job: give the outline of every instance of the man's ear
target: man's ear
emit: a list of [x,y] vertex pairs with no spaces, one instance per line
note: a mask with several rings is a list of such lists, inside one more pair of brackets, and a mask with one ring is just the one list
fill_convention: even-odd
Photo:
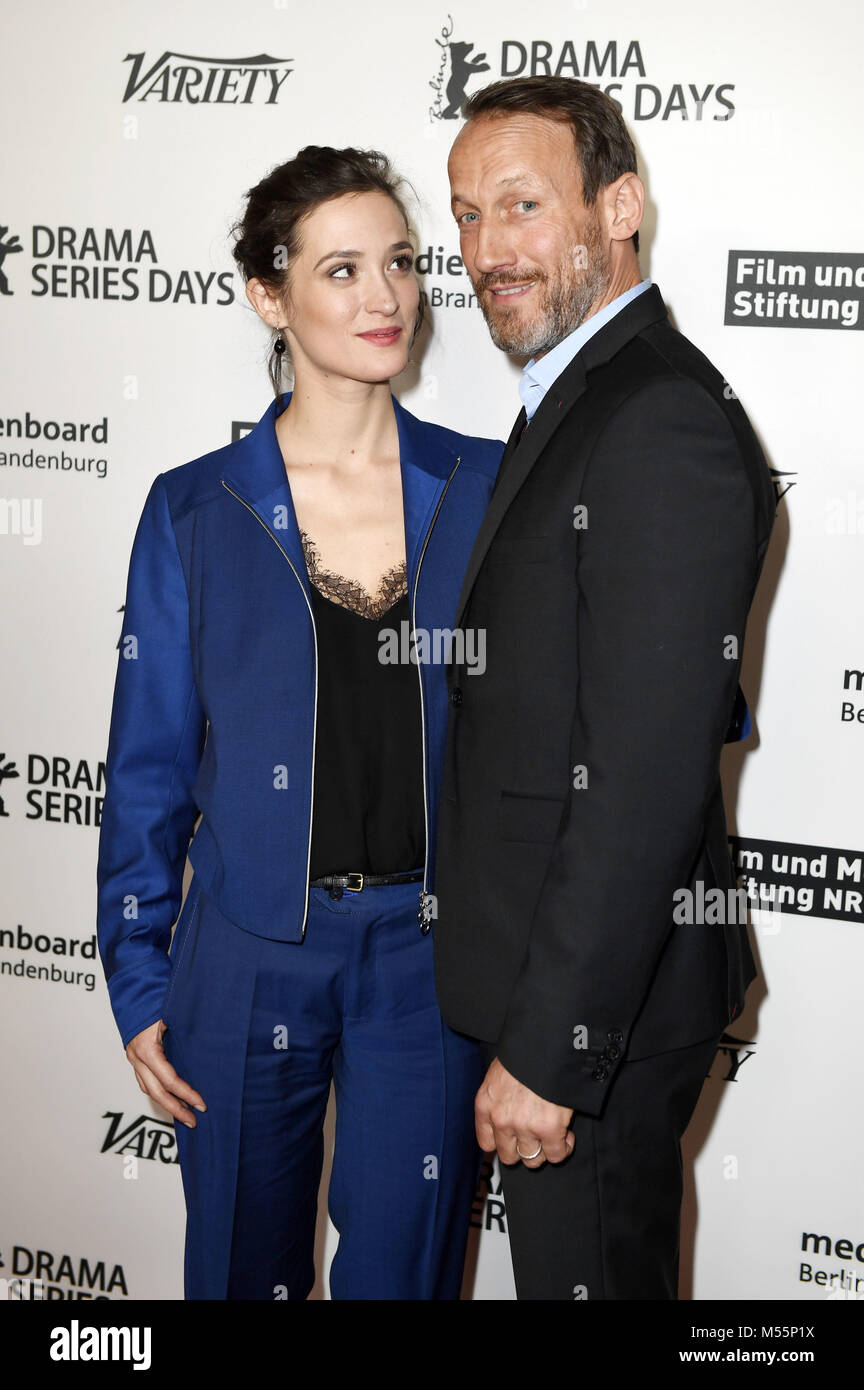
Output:
[[285,315],[284,307],[280,299],[257,277],[252,277],[247,281],[245,289],[246,295],[250,303],[265,323],[274,329],[282,327]]
[[623,175],[605,188],[601,195],[607,233],[612,241],[625,241],[630,239],[640,226],[644,212],[645,192],[643,183],[636,174],[631,172]]

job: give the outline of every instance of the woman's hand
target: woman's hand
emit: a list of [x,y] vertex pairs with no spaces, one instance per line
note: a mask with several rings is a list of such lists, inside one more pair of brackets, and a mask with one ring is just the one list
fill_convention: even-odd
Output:
[[196,1127],[194,1116],[184,1101],[199,1111],[206,1111],[206,1106],[200,1094],[181,1078],[165,1056],[161,1041],[167,1026],[159,1020],[132,1038],[126,1049],[126,1055],[133,1067],[140,1089],[175,1118],[192,1128]]

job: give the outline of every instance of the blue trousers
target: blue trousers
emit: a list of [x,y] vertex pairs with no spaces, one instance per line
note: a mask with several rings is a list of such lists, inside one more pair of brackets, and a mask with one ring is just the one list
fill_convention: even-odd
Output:
[[237,929],[193,881],[175,937],[172,973],[163,1010],[165,1053],[182,1077],[201,1092],[207,1107],[194,1130],[175,1122],[187,1210],[185,1296],[191,1298],[304,1300],[314,1283],[313,1246],[323,1153],[322,1129],[332,1078],[338,1113],[328,1211],[340,1238],[329,1273],[333,1299],[458,1299],[479,1156],[474,1135],[473,1100],[486,1068],[480,1047],[450,1030],[440,1016],[434,993],[431,933],[422,936],[417,922],[418,884],[378,886],[332,898],[326,889],[312,888],[305,941],[281,943]]

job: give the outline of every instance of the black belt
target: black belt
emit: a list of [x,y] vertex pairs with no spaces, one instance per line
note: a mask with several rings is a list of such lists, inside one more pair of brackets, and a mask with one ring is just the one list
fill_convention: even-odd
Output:
[[340,888],[355,892],[362,891],[364,887],[403,883],[419,882],[423,880],[425,870],[419,869],[414,871],[408,871],[391,874],[380,875],[360,873],[352,873],[327,875],[310,881],[311,886],[317,886],[325,888]]

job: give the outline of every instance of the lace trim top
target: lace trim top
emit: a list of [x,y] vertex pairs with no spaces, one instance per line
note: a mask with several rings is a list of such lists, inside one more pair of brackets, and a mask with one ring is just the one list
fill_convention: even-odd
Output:
[[300,537],[306,563],[309,581],[329,600],[361,616],[376,619],[384,615],[407,591],[407,568],[405,559],[387,570],[380,580],[377,595],[371,595],[359,582],[322,568],[319,550],[307,534],[300,528]]

